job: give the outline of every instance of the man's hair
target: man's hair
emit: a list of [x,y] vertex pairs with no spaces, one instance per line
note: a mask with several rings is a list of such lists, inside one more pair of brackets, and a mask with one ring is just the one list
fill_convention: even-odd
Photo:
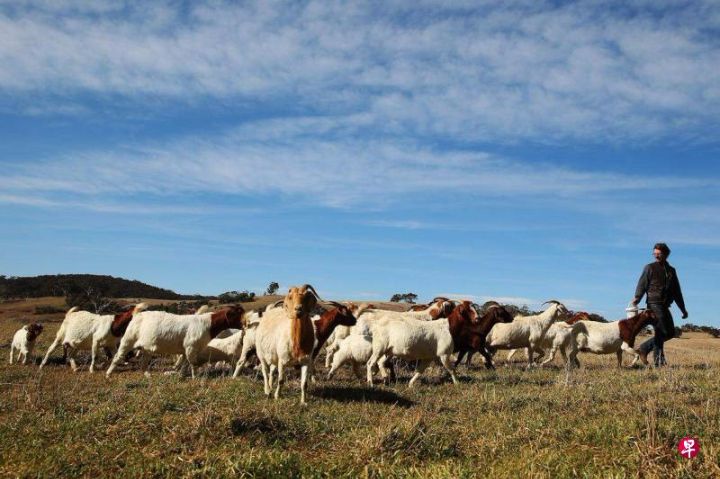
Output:
[[669,256],[671,252],[670,248],[664,243],[656,243],[653,248],[659,250],[663,253],[665,257]]

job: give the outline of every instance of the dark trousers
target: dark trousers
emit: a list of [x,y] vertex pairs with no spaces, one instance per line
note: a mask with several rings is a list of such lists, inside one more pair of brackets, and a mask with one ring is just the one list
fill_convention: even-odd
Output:
[[675,328],[672,316],[668,308],[661,304],[648,304],[648,308],[652,310],[658,319],[653,323],[654,337],[644,342],[639,346],[638,350],[643,353],[647,354],[653,350],[653,360],[655,366],[663,366],[667,364],[664,353],[664,343],[674,337],[675,333]]

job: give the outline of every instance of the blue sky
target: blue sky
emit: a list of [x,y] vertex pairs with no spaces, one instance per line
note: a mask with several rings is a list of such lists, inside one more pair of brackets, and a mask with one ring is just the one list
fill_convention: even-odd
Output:
[[416,292],[422,300],[441,294],[483,300],[493,298],[533,306],[553,297],[613,319],[620,318],[656,240],[670,243],[693,323],[720,325],[717,279],[720,268],[720,4],[711,1],[561,2],[376,2],[92,2],[0,0],[0,257],[0,273],[17,276],[62,273],[99,273],[136,279],[185,293],[217,294],[229,290],[263,290],[271,280],[287,285],[310,282],[327,298],[387,299],[395,292]]

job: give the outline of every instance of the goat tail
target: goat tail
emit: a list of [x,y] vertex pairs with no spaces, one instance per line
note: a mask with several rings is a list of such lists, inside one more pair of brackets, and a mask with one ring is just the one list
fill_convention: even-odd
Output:
[[80,309],[79,308],[78,306],[74,306],[66,312],[65,318],[66,318],[71,314],[76,312]]
[[134,306],[132,314],[134,315],[139,313],[148,309],[149,305],[147,303],[141,302]]
[[368,311],[373,308],[373,305],[366,303],[362,303],[358,308],[354,315],[358,319],[360,315],[367,311]]
[[315,340],[315,335],[312,321],[308,315],[302,315],[296,318],[291,318],[291,336],[293,355],[296,360],[299,360],[312,354]]

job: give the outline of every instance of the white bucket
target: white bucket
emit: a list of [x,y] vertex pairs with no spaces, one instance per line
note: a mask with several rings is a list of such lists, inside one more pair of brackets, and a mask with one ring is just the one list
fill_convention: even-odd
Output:
[[625,308],[626,314],[626,316],[628,319],[633,317],[638,314],[639,309],[637,309],[639,308],[631,303],[630,303],[626,309]]

